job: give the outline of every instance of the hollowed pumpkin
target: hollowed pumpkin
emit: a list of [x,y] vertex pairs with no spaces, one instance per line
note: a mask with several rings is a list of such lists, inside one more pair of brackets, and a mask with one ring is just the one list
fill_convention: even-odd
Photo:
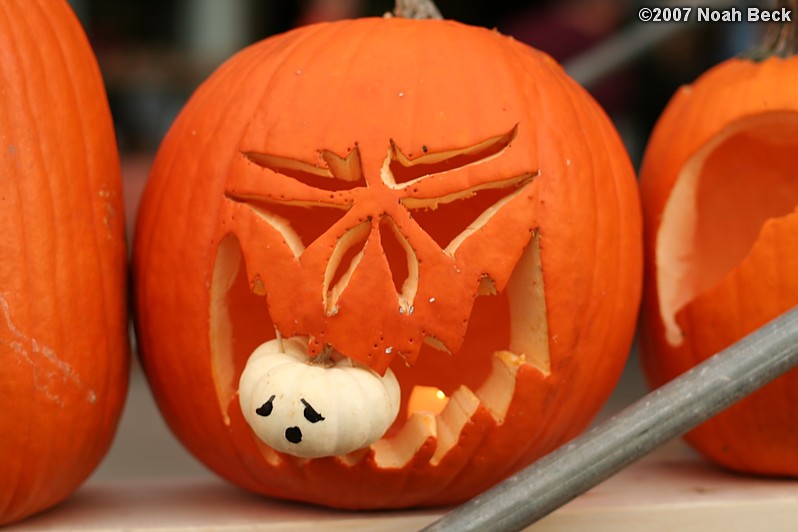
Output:
[[63,500],[91,473],[111,443],[126,393],[129,354],[126,303],[126,252],[120,168],[111,118],[99,69],[78,21],[64,1],[38,0],[3,0],[0,9],[0,524],[16,521]]
[[[267,39],[235,55],[196,91],[161,145],[140,207],[133,259],[140,345],[149,380],[167,421],[186,446],[213,470],[244,487],[269,495],[350,508],[379,508],[452,503],[474,495],[577,434],[586,426],[611,391],[626,359],[635,323],[642,271],[640,212],[635,179],[623,147],[603,111],[549,57],[496,32],[445,21],[392,19],[352,20],[306,27]],[[341,455],[309,459],[275,451],[257,438],[239,407],[239,380],[253,350],[276,337],[302,342],[309,358],[331,352],[382,376],[390,368],[401,388],[399,414],[383,437],[364,448]],[[259,411],[268,416],[280,403],[267,392]]]
[[[798,59],[773,57],[758,62],[737,57],[720,64],[677,92],[661,116],[647,147],[640,175],[646,225],[646,278],[641,337],[644,368],[654,387],[666,382],[798,304],[798,92]],[[689,433],[686,440],[712,461],[737,470],[760,473],[798,475],[798,438],[795,405],[798,400],[798,373],[792,371]]]

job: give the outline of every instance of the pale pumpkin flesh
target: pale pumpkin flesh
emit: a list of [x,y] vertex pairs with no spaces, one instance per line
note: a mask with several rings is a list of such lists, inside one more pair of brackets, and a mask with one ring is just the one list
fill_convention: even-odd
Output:
[[679,311],[699,295],[719,283],[751,252],[765,223],[794,213],[798,207],[798,170],[795,165],[798,151],[798,113],[779,113],[775,112],[743,119],[728,126],[688,160],[679,175],[664,210],[657,241],[657,280],[661,313],[667,329],[666,333],[669,343],[676,345],[682,341],[675,318]]

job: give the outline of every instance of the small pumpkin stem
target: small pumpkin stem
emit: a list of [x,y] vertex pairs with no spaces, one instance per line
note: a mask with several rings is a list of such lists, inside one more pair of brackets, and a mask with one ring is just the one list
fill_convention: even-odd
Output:
[[312,359],[308,361],[309,365],[329,368],[335,365],[334,360],[333,362],[332,357],[334,350],[330,344],[326,344],[318,355]]
[[791,16],[789,21],[777,22],[771,22],[766,31],[761,44],[749,52],[746,56],[751,59],[758,61],[766,59],[773,56],[785,58],[798,54],[798,0],[779,0],[777,3],[777,9],[785,8],[790,11]]
[[443,18],[439,10],[433,0],[396,0],[395,7],[393,11],[394,16],[403,18],[420,19],[441,19]]

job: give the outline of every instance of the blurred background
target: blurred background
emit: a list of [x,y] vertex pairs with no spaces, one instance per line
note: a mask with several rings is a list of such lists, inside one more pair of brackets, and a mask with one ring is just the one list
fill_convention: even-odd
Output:
[[[118,131],[120,146],[124,152],[153,152],[187,97],[221,62],[243,47],[274,34],[313,22],[363,16],[379,16],[393,9],[394,0],[122,0],[111,2],[100,0],[68,0],[83,23],[96,52],[105,79]],[[741,23],[702,23],[682,31],[640,55],[638,59],[587,87],[614,118],[618,118],[628,130],[633,160],[639,160],[642,142],[665,103],[679,85],[690,81],[713,64],[750,47],[762,25]],[[654,4],[628,0],[504,0],[497,2],[474,0],[437,0],[437,4],[444,17],[497,30],[545,51],[564,64],[623,29],[638,24],[637,8]],[[731,7],[736,3],[704,1],[701,6]],[[651,29],[661,24],[648,24]]]
[[[219,64],[244,46],[300,25],[341,18],[380,16],[393,9],[393,0],[116,0],[68,0],[84,25],[97,56],[106,84],[122,155],[129,236],[133,231],[136,207],[158,144],[190,94]],[[607,73],[582,82],[608,112],[622,136],[635,166],[639,164],[652,124],[678,86],[690,82],[712,65],[751,47],[763,29],[761,24],[731,23],[676,24],[654,46],[643,46],[639,36],[663,29],[661,24],[643,24],[636,19],[639,7],[656,5],[629,0],[571,0],[549,1],[521,0],[436,0],[444,17],[501,31],[546,52],[565,65],[576,65],[575,60],[611,41],[615,43],[615,49],[591,59],[600,62],[624,52],[636,57],[613,70],[601,64],[589,65]],[[135,359],[130,396],[114,447],[93,478],[101,480],[151,476],[210,475],[178,445],[161,420]],[[618,390],[606,409],[605,416],[643,395],[646,390],[634,352]],[[736,3],[704,1],[701,6],[731,7]]]

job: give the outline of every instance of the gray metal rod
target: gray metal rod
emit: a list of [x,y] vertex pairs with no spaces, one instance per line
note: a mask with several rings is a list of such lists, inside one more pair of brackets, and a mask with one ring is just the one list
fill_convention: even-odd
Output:
[[[625,65],[631,63],[648,50],[687,30],[697,27],[697,7],[693,7],[688,22],[643,22],[636,20],[626,27],[585,52],[577,56],[563,65],[567,73],[583,86],[589,87]],[[654,2],[644,5],[649,6],[667,7],[678,6],[683,8],[687,6],[697,6],[717,8],[724,5],[731,6],[736,4],[729,0],[704,0],[700,2],[688,1]]]
[[583,86],[589,87],[615,71],[634,61],[649,49],[690,28],[692,24],[676,23],[646,24],[638,22],[619,32],[587,51],[564,63],[563,67],[570,76]]
[[489,490],[450,512],[424,530],[431,531],[513,531],[523,529],[596,485],[665,442],[691,429],[792,368],[798,364],[798,306],[728,348],[642,398],[619,413]]

